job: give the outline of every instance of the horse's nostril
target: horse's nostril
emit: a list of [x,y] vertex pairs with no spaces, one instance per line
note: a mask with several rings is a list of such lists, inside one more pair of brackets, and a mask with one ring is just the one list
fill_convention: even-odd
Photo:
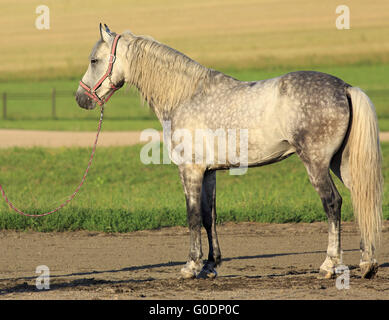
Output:
[[76,100],[79,106],[82,107],[83,107],[84,102],[83,99],[82,94],[81,94],[77,92],[76,96]]

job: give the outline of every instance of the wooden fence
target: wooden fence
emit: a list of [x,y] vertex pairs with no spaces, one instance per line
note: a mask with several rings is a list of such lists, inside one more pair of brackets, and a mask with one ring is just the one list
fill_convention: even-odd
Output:
[[63,90],[57,90],[53,88],[50,93],[12,93],[2,92],[2,119],[7,120],[7,104],[9,100],[51,100],[51,115],[53,119],[57,118],[56,106],[56,102],[58,98],[75,96],[75,91]]

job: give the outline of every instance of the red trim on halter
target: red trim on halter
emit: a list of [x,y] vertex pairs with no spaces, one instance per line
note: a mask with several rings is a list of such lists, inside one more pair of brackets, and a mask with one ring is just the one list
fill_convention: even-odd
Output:
[[[120,87],[116,87],[112,82],[110,78],[115,60],[116,60],[116,50],[119,38],[121,37],[120,35],[116,35],[113,42],[111,50],[109,63],[108,68],[105,74],[100,79],[92,89],[81,80],[80,83],[81,87],[85,89],[85,94],[91,98],[99,104],[100,106],[107,102],[116,90],[120,89]],[[104,99],[105,98],[100,98],[96,93],[96,91],[107,78],[109,79],[111,88],[112,89],[108,96]]]

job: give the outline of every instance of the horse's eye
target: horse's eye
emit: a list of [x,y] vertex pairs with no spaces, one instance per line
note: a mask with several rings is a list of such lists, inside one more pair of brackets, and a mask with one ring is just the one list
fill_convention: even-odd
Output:
[[98,60],[96,59],[91,59],[91,63],[93,64],[97,63]]

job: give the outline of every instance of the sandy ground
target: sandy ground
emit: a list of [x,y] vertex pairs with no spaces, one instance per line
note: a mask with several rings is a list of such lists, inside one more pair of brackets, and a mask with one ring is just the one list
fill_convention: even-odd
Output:
[[[213,280],[194,279],[190,280],[181,280],[179,272],[185,261],[188,250],[189,235],[186,228],[177,227],[151,231],[142,231],[124,234],[109,234],[90,232],[42,233],[28,232],[0,231],[0,299],[272,299],[389,299],[389,221],[385,221],[383,236],[383,245],[378,255],[380,268],[376,278],[369,280],[360,278],[358,266],[360,255],[358,248],[359,237],[354,223],[344,223],[342,237],[344,254],[343,260],[350,270],[349,289],[338,290],[336,286],[336,279],[318,279],[318,270],[325,257],[327,242],[327,223],[293,224],[230,223],[219,226],[219,239],[224,259],[217,278]],[[50,269],[50,290],[40,290],[36,288],[36,267],[44,264]],[[204,253],[208,252],[207,243],[203,232]]]
[[[96,132],[77,132],[55,131],[16,130],[10,129],[0,129],[0,148],[17,147],[34,147],[38,146],[45,147],[69,147],[73,146],[84,147],[90,147],[92,146],[96,136]],[[129,146],[141,143],[140,142],[140,131],[112,132],[107,131],[107,132],[102,131],[99,137],[98,146]]]
[[[10,129],[0,129],[0,148],[15,147],[32,147],[36,146],[49,147],[63,147],[72,146],[89,147],[93,144],[96,134],[95,132],[77,132],[55,131],[14,130]],[[98,145],[101,146],[128,146],[140,143],[140,131],[112,132],[107,131],[100,134]],[[389,141],[389,132],[381,132],[380,137],[381,141]]]

